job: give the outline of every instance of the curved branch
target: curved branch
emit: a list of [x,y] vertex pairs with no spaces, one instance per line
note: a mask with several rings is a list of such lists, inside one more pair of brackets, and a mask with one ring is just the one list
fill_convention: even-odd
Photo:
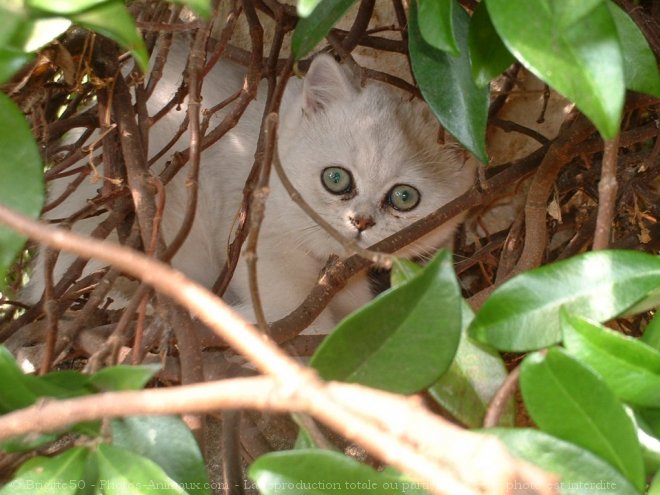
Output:
[[[325,383],[318,379],[313,371],[303,367],[282,352],[273,341],[262,334],[212,293],[166,265],[127,248],[91,239],[43,225],[0,205],[0,222],[19,232],[53,248],[73,251],[82,256],[99,258],[142,280],[183,305],[261,370],[272,375],[274,388],[257,381],[258,392],[256,400],[273,408],[279,404],[291,411],[297,408],[312,415],[353,441],[357,442],[385,462],[406,472],[429,487],[433,493],[447,494],[505,493],[512,482],[523,482],[535,488],[531,493],[554,494],[552,477],[525,463],[512,459],[500,442],[495,439],[463,431],[430,413],[415,401],[362,387]],[[217,391],[209,394],[207,387],[220,385],[209,383],[165,390],[152,390],[111,395],[114,403],[121,406],[122,415],[128,412],[126,398],[139,398],[141,394],[171,394],[163,407],[180,407],[179,411],[192,411],[192,399],[186,392],[203,390],[204,405],[218,396]],[[70,407],[72,402],[81,401],[89,407],[99,403],[100,395],[85,398],[40,405],[4,416],[7,428],[0,422],[0,431],[16,433],[18,429],[8,429],[24,414],[40,413],[39,417],[59,418],[61,414],[45,413],[47,407]],[[246,387],[232,388],[231,408],[248,407]],[[499,467],[493,471],[493,459],[501,459]],[[104,417],[110,410],[105,408],[97,413]],[[147,401],[152,409],[159,401]],[[232,387],[238,382],[230,382],[226,387]]]

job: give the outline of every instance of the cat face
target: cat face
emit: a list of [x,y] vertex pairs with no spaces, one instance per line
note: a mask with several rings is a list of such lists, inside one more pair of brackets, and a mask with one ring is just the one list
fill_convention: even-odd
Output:
[[[331,57],[317,57],[306,77],[299,106],[284,120],[280,140],[281,157],[288,176],[305,199],[324,219],[345,236],[367,247],[391,235],[430,213],[465,191],[472,182],[473,169],[463,158],[461,151],[456,146],[442,146],[437,143],[437,125],[422,104],[401,99],[398,95],[374,83],[360,90],[353,87],[341,68]],[[322,258],[339,251],[336,243],[289,200],[288,212],[289,222],[294,216],[306,234],[301,240],[312,254]],[[453,224],[421,240],[404,255],[434,249],[451,236]]]

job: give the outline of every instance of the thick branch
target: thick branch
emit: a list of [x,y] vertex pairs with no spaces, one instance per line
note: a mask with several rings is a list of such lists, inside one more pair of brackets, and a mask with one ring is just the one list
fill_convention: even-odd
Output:
[[[540,488],[529,493],[554,493],[551,489],[552,478],[533,467],[512,458],[495,439],[464,431],[429,414],[414,401],[361,386],[331,382],[321,385],[319,392],[339,406],[341,417],[348,416],[358,421],[363,430],[391,447],[390,458],[399,458],[411,454],[423,468],[433,469],[437,461],[443,470],[433,472],[433,492],[453,495],[482,493],[486,488],[489,493],[503,493],[513,480],[526,479],[527,483]],[[0,417],[0,440],[27,433],[53,431],[75,423],[97,419],[149,414],[158,415],[188,412],[206,413],[223,409],[251,409],[285,412],[304,412],[319,416],[324,406],[305,394],[292,394],[289,387],[270,377],[239,378],[161,389],[153,389],[136,392],[114,392],[67,400],[48,401]],[[327,418],[321,418],[349,438],[357,436],[349,430],[354,424],[353,420],[339,425]],[[407,445],[413,441],[429,456],[420,456]],[[438,444],[443,446],[443,453],[439,453]]]
[[[282,352],[271,340],[260,333],[212,293],[167,266],[127,248],[97,241],[37,223],[0,205],[0,221],[15,230],[53,248],[70,250],[87,257],[99,258],[142,280],[183,305],[261,370],[272,375],[279,392],[288,404],[301,404],[301,408],[352,440],[358,442],[383,461],[405,471],[420,481],[427,483],[434,494],[472,494],[489,490],[493,493],[505,493],[511,482],[521,480],[538,489],[535,493],[552,493],[552,479],[534,468],[511,459],[498,441],[462,431],[427,412],[419,405],[393,395],[362,388],[358,391],[344,388],[348,393],[334,393],[334,386],[321,382],[312,371],[301,366]],[[266,393],[260,388],[258,400],[277,404],[278,393]],[[246,387],[240,387],[232,401],[246,400]],[[114,402],[121,405],[122,414],[128,412],[123,396],[114,396]],[[43,405],[35,407],[41,416],[57,418],[60,414],[44,413]],[[182,410],[191,411],[191,397],[180,403]],[[75,400],[98,404],[99,396]],[[503,464],[493,472],[493,459],[503,459]],[[219,394],[204,392],[205,404]],[[7,416],[13,423],[22,411]],[[465,461],[456,462],[458,452],[463,452]],[[231,408],[247,406],[233,401]],[[169,407],[176,403],[175,397],[170,397]],[[152,390],[133,394],[164,392]],[[108,408],[98,412],[104,416]]]

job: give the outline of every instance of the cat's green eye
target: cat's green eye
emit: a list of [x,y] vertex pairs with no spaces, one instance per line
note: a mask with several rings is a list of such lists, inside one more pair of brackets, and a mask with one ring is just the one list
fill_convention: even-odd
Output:
[[349,194],[353,189],[353,178],[349,171],[341,167],[335,167],[328,167],[323,170],[321,177],[323,186],[332,194]]
[[410,185],[401,184],[393,187],[388,194],[386,199],[388,204],[395,209],[401,211],[409,211],[416,207],[419,203],[421,196],[418,190]]

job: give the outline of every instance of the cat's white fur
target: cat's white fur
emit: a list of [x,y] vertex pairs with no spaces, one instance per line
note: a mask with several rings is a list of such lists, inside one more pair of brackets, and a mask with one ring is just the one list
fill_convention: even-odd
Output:
[[[288,83],[282,103],[278,141],[281,160],[289,178],[308,203],[329,223],[348,238],[357,239],[362,246],[369,246],[421,218],[464,192],[472,183],[474,170],[472,164],[455,145],[437,144],[437,125],[425,107],[375,82],[358,89],[340,65],[327,54],[315,58],[304,81],[294,78]],[[257,100],[250,105],[235,129],[202,154],[197,212],[190,234],[173,260],[173,266],[210,288],[223,266],[234,220],[242,199],[242,189],[253,161],[265,97],[262,87]],[[273,171],[258,247],[258,282],[266,316],[271,321],[281,318],[297,307],[305,298],[331,254],[345,254],[339,244],[311,220],[289,197]],[[372,298],[367,279],[365,275],[356,277],[337,295],[313,326],[318,331],[329,330],[343,317]],[[203,107],[210,107],[235,92],[243,83],[242,69],[223,62],[204,80]],[[185,168],[167,187],[162,231],[166,241],[170,241],[180,227],[187,198]],[[172,96],[180,80],[186,56],[181,47],[174,46],[165,73],[150,102],[151,111],[159,110]],[[333,164],[351,171],[357,192],[349,199],[329,193],[322,185],[321,172]],[[229,288],[228,298],[249,320],[254,318],[249,292],[246,262],[241,258]],[[396,184],[409,184],[420,190],[420,205],[408,212],[396,211],[385,202],[386,193]],[[405,254],[426,253],[449,240],[459,219],[455,218],[407,249]],[[98,186],[87,181],[73,196],[46,215],[50,218],[63,218],[74,212],[95,194]],[[150,133],[152,154],[160,149],[176,131],[184,111],[155,124]],[[37,301],[43,289],[43,276],[36,274],[26,289],[26,300]],[[350,219],[356,217],[371,217],[373,225],[360,233]],[[50,197],[55,198],[64,190],[70,179],[60,179],[50,185]],[[75,230],[90,232],[98,217],[77,223]],[[55,272],[58,279],[71,261],[62,254]],[[189,144],[185,135],[179,149]],[[36,270],[44,263],[40,253]],[[100,266],[92,263],[87,272]]]

